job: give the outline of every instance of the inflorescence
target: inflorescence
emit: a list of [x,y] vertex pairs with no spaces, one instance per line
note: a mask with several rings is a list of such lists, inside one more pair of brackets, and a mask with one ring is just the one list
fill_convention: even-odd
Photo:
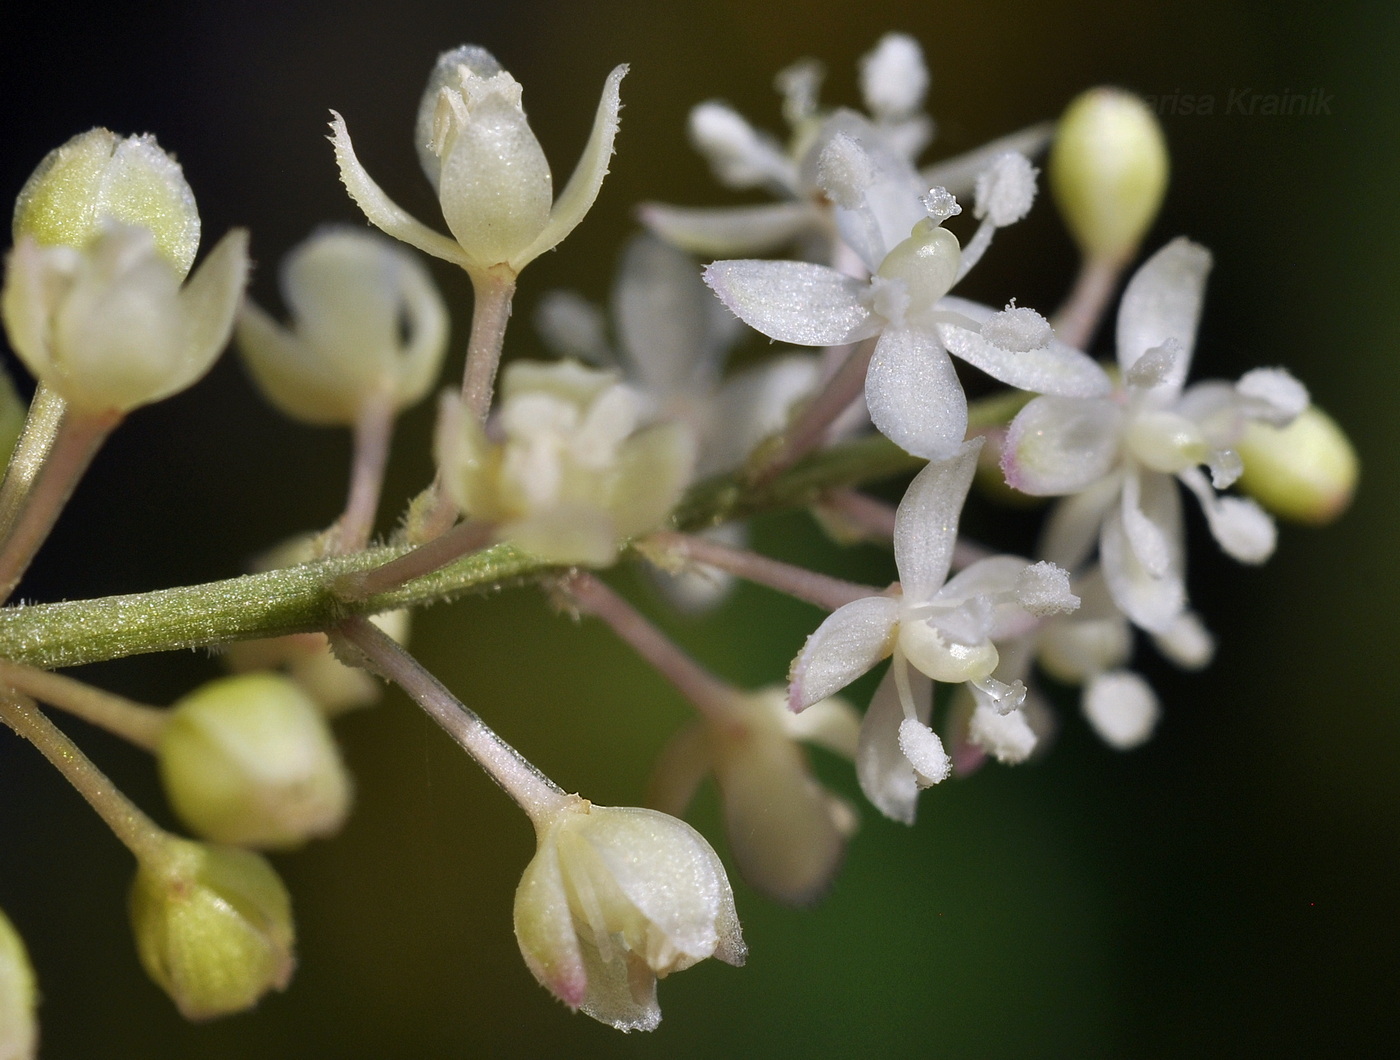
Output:
[[[929,78],[918,43],[890,33],[860,64],[865,113],[819,103],[820,67],[803,61],[778,74],[787,137],[762,133],[721,102],[696,106],[689,133],[722,184],[772,191],[774,203],[722,208],[643,204],[606,312],[568,291],[544,296],[535,323],[559,360],[500,362],[519,273],[584,220],[611,165],[625,66],[608,75],[581,160],[560,192],[522,108],[522,86],[480,46],[444,52],[430,74],[413,137],[448,234],[402,210],[358,162],[347,123],[335,113],[331,139],[344,186],[374,228],[318,229],[281,266],[285,323],[245,299],[248,234],[230,231],[194,270],[200,217],[179,166],[150,137],[84,132],[46,157],[18,197],[2,295],[5,333],[38,385],[26,419],[8,379],[0,380],[12,454],[0,493],[0,596],[9,599],[100,444],[129,412],[195,384],[232,337],[266,398],[289,417],[351,428],[355,446],[345,511],[330,527],[278,546],[260,560],[259,591],[285,609],[241,613],[192,633],[168,616],[172,595],[27,609],[28,640],[0,626],[0,718],[53,761],[137,859],[130,914],[142,966],[191,1020],[241,1011],[292,979],[295,937],[289,894],[263,854],[336,832],[350,811],[352,785],[329,726],[336,714],[377,700],[384,677],[418,703],[526,813],[539,842],[515,895],[515,931],[528,969],[561,1001],[623,1031],[657,1026],[656,980],[711,956],[741,966],[747,953],[725,868],[704,837],[679,819],[705,776],[714,776],[737,869],[759,891],[791,905],[819,901],[839,867],[859,812],[815,779],[804,743],[852,760],[861,791],[879,813],[912,824],[921,792],[984,763],[1020,764],[1043,749],[1055,722],[1037,674],[1081,687],[1082,715],[1109,746],[1125,751],[1149,739],[1162,714],[1156,693],[1130,666],[1136,628],[1181,667],[1206,666],[1215,640],[1188,602],[1180,483],[1196,500],[1219,547],[1241,563],[1263,563],[1275,547],[1274,513],[1324,523],[1347,506],[1357,466],[1345,436],[1283,367],[1258,368],[1235,381],[1188,382],[1212,255],[1184,237],[1167,242],[1129,274],[1166,191],[1169,156],[1155,117],[1129,93],[1097,88],[1073,102],[1063,117],[921,169],[934,126],[923,110]],[[658,760],[646,808],[596,806],[548,779],[407,653],[409,607],[507,579],[539,585],[565,613],[600,620],[670,681],[696,711]],[[781,680],[757,689],[735,687],[696,662],[596,574],[623,560],[644,565],[676,608],[703,612],[743,578],[828,610]],[[94,638],[83,658],[219,643],[232,673],[157,709],[58,674],[35,646],[72,606],[87,606],[88,630],[123,621],[139,629],[115,649]],[[410,504],[388,543],[372,542],[395,417],[434,390],[447,344],[449,313],[415,250],[461,265],[476,295],[462,385],[439,396],[435,478]],[[1050,186],[1083,260],[1064,304],[1048,317],[1015,301],[987,307],[952,293],[1004,229],[1033,209],[1045,151]],[[897,582],[862,586],[749,550],[747,516],[782,505],[808,507],[834,537],[891,545]],[[152,752],[174,813],[197,840],[160,829],[97,768],[38,704],[83,717]],[[1033,557],[1005,555],[958,532],[974,477],[998,468],[1009,489],[1054,500]],[[19,935],[0,913],[0,1060],[36,1054],[36,985]],[[742,371],[723,363],[748,328],[784,345]],[[1123,280],[1111,366],[1086,353]],[[916,469],[897,507],[858,491],[863,482]],[[890,660],[864,714],[838,694]],[[962,387],[968,366],[1008,388],[969,404]]]

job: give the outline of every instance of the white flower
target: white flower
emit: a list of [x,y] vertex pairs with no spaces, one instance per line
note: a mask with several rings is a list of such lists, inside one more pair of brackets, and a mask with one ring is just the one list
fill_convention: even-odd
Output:
[[611,314],[615,344],[609,344],[603,315],[589,303],[569,292],[551,292],[541,304],[536,322],[545,338],[556,350],[617,371],[644,400],[647,419],[681,421],[693,428],[698,440],[696,475],[704,477],[735,469],[760,441],[786,427],[791,409],[816,388],[821,368],[813,354],[790,352],[723,379],[723,361],[743,330],[732,315],[719,305],[702,281],[699,268],[687,254],[651,236],[641,235],[627,245],[612,293]]
[[382,400],[398,411],[420,400],[434,384],[448,342],[448,312],[425,267],[403,247],[369,230],[336,226],[322,229],[294,249],[283,262],[280,278],[283,298],[292,316],[292,326],[285,328],[250,301],[245,305],[237,326],[238,343],[252,374],[272,402],[289,416],[319,424],[354,425],[367,401]]
[[723,184],[735,188],[764,187],[784,201],[754,206],[691,208],[648,203],[640,209],[641,219],[653,232],[677,246],[697,254],[726,256],[769,253],[796,242],[803,245],[804,257],[833,261],[841,252],[832,247],[833,227],[830,204],[820,173],[822,151],[833,138],[844,135],[859,139],[876,165],[872,167],[894,181],[912,181],[914,195],[932,185],[947,186],[959,194],[971,193],[976,176],[999,154],[1011,151],[1034,155],[1048,143],[1053,127],[1046,122],[916,173],[912,163],[932,137],[933,124],[921,111],[930,80],[920,47],[910,36],[888,33],[861,62],[861,89],[870,118],[845,108],[823,113],[816,100],[822,69],[812,61],[799,62],[779,73],[777,81],[790,131],[787,147],[756,129],[728,105],[712,100],[694,107],[690,117],[690,137]]
[[747,953],[735,911],[732,892],[719,858],[700,835],[686,823],[654,810],[595,806],[577,797],[537,827],[537,851],[521,879],[515,898],[515,931],[524,959],[537,980],[565,1003],[623,1031],[655,1029],[662,1017],[655,997],[656,980],[712,956],[731,965],[743,965]]
[[15,351],[37,378],[84,415],[122,414],[182,391],[204,375],[227,343],[247,275],[247,234],[240,230],[230,231],[182,287],[182,274],[159,249],[151,228],[107,221],[94,239],[80,249],[64,245],[40,246],[28,234],[19,239],[8,258],[2,305],[5,326]]
[[[933,460],[947,460],[965,438],[968,406],[949,354],[955,355],[997,379],[1022,390],[1083,397],[1110,389],[1100,370],[1082,353],[1054,340],[1048,326],[1027,328],[1024,309],[1008,309],[1011,319],[986,307],[945,296],[989,244],[993,229],[1019,219],[1034,195],[1034,172],[1022,155],[1003,155],[980,178],[976,212],[985,219],[965,254],[941,222],[961,208],[940,188],[921,197],[911,192],[907,181],[888,181],[889,166],[874,167],[885,176],[869,185],[832,188],[837,227],[872,273],[865,282],[822,265],[803,262],[746,260],[714,262],[704,277],[730,310],[765,336],[802,345],[837,346],[879,335],[866,377],[865,397],[874,426],[908,452]],[[827,145],[828,175],[857,178],[863,169],[854,161],[868,152],[864,142],[840,136]],[[982,328],[991,323],[991,334],[1014,342],[1013,349],[994,345]],[[1040,348],[1026,348],[1028,340],[1044,342]]]
[[653,773],[651,804],[663,811],[679,815],[690,802],[704,774],[713,773],[719,790],[728,839],[743,878],[763,893],[790,904],[805,905],[817,900],[825,891],[838,866],[857,819],[850,805],[824,788],[812,775],[809,762],[796,741],[810,742],[849,758],[854,758],[860,719],[846,701],[834,698],[815,703],[800,715],[787,709],[785,688],[771,688],[748,694],[735,693],[722,720],[705,716],[678,732],[663,752]]
[[496,535],[548,562],[602,566],[612,563],[620,546],[631,537],[660,528],[692,478],[695,437],[685,425],[675,422],[644,426],[641,397],[613,374],[568,361],[550,364],[516,361],[503,372],[500,405],[489,435],[452,394],[444,396],[437,437],[437,455],[446,494],[466,517],[496,525]]
[[790,707],[798,711],[835,693],[892,654],[894,661],[864,718],[857,755],[857,772],[864,792],[881,811],[894,819],[912,822],[917,791],[947,778],[951,763],[937,735],[928,726],[933,681],[971,684],[1000,715],[1016,710],[1026,693],[1023,683],[1006,684],[992,677],[1000,658],[994,642],[1027,633],[1040,616],[1074,609],[1079,601],[1069,591],[1068,574],[1050,564],[1032,564],[1018,557],[998,556],[979,561],[948,580],[959,514],[974,472],[981,440],[965,443],[953,460],[930,464],[913,480],[896,514],[894,549],[900,579],[898,591],[853,601],[831,614],[806,641],[790,669]]
[[446,237],[417,221],[390,199],[357,161],[343,118],[334,113],[332,140],[344,185],[369,220],[386,233],[432,255],[459,264],[471,273],[483,273],[499,265],[514,273],[564,239],[591,209],[607,171],[618,127],[619,85],[628,68],[616,66],[606,81],[589,140],[569,182],[554,200],[551,171],[521,106],[521,87],[486,50],[475,46],[463,46],[439,56],[423,96],[416,129],[420,160],[435,189],[452,238]]
[[1115,602],[1138,626],[1157,634],[1169,632],[1185,608],[1183,527],[1174,477],[1198,497],[1213,535],[1228,554],[1242,562],[1261,563],[1274,551],[1275,531],[1271,518],[1251,500],[1216,494],[1237,479],[1242,465],[1236,449],[1250,421],[1284,426],[1308,405],[1307,391],[1283,369],[1259,369],[1246,374],[1238,383],[1206,382],[1184,388],[1211,255],[1201,246],[1177,238],[1141,266],[1124,293],[1118,317],[1117,354],[1123,382],[1109,395],[1100,397],[1051,396],[1034,399],[1011,423],[1001,462],[1009,484],[1029,494],[1071,496],[1055,508],[1041,550],[1046,557],[1073,570],[1083,564],[1097,542],[1104,575]]

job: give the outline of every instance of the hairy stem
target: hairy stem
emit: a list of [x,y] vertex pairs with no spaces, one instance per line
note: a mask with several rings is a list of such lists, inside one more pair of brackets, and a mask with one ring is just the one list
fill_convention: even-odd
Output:
[[502,353],[505,333],[510,315],[516,280],[514,271],[505,266],[497,266],[489,270],[471,272],[475,301],[463,380],[462,397],[466,409],[484,421],[490,409],[496,375]]
[[1054,315],[1052,325],[1057,336],[1062,342],[1079,349],[1088,349],[1110,303],[1126,264],[1122,260],[1086,257],[1081,263],[1081,267],[1070,293]]
[[19,501],[18,510],[0,549],[0,601],[7,601],[50,532],[80,479],[103,442],[120,421],[121,414],[76,415],[69,409],[59,410],[57,427],[49,445],[42,455],[42,462]]
[[169,711],[133,701],[67,676],[0,659],[0,683],[106,730],[148,751],[156,750],[169,716]]
[[882,590],[832,577],[742,548],[737,548],[699,536],[672,532],[665,532],[652,535],[636,547],[645,555],[669,556],[716,568],[752,582],[774,589],[828,610],[833,611],[855,600],[880,594]]
[[352,601],[378,595],[436,571],[467,555],[478,551],[490,542],[493,531],[491,524],[467,522],[458,525],[427,542],[371,570],[354,572],[337,579],[332,589],[341,600]]
[[59,771],[88,802],[123,844],[144,864],[159,864],[165,859],[169,836],[129,800],[89,758],[30,701],[16,695],[0,696],[0,718],[22,737],[32,743]]
[[388,395],[379,395],[367,401],[361,406],[354,425],[353,451],[350,483],[345,510],[334,527],[331,554],[342,555],[362,550],[370,539],[378,509],[396,412]]
[[736,691],[695,661],[627,601],[592,574],[577,573],[559,582],[559,589],[582,613],[600,619],[680,691],[704,716],[719,724],[733,723],[734,718],[731,703]]
[[366,619],[354,617],[341,624],[334,633],[364,654],[367,668],[400,686],[439,726],[443,728],[524,811],[537,826],[574,801],[564,791],[502,739],[403,648]]

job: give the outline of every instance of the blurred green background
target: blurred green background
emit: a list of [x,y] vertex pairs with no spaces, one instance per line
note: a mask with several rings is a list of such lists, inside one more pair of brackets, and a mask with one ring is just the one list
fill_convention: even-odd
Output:
[[[513,888],[533,846],[524,820],[458,751],[398,697],[339,726],[359,784],[359,807],[344,836],[277,859],[297,902],[301,964],[292,988],[246,1016],[190,1027],[139,971],[124,920],[130,858],[30,749],[0,734],[0,901],[29,942],[40,980],[46,1057],[362,1058],[765,1055],[982,1057],[1378,1054],[1394,1042],[1400,944],[1400,699],[1386,659],[1394,660],[1397,338],[1400,10],[1390,4],[1076,0],[1004,3],[673,0],[669,3],[190,0],[92,6],[5,0],[0,5],[0,197],[8,203],[44,152],[92,124],[153,133],[182,160],[205,217],[206,245],[233,224],[252,228],[258,298],[271,301],[279,256],[323,220],[359,220],[340,190],[324,134],[328,107],[345,114],[363,162],[399,201],[425,219],[437,218],[409,140],[421,83],[437,52],[466,40],[488,45],[524,85],[527,110],[560,179],[574,165],[607,69],[630,61],[619,151],[597,207],[571,240],[526,272],[507,349],[538,354],[527,318],[541,292],[565,284],[601,299],[637,200],[730,203],[686,143],[683,120],[693,102],[721,96],[765,128],[780,127],[772,74],[805,54],[828,64],[827,102],[856,103],[854,63],[889,28],[917,34],[933,67],[934,158],[1055,114],[1081,88],[1110,81],[1152,96],[1214,94],[1214,115],[1163,115],[1176,171],[1152,245],[1183,232],[1217,253],[1195,373],[1233,378],[1254,365],[1287,364],[1349,429],[1365,461],[1360,497],[1341,524],[1323,531],[1286,528],[1267,568],[1243,569],[1218,556],[1192,515],[1191,593],[1222,643],[1210,672],[1183,676],[1140,653],[1168,711],[1152,744],[1122,756],[1091,739],[1067,697],[1059,744],[1037,765],[985,771],[927,794],[912,832],[869,811],[829,899],[812,911],[780,909],[736,885],[752,959],[743,971],[707,963],[662,984],[661,1030],[628,1038],[569,1013],[534,985],[509,929]],[[229,359],[190,394],[134,416],[102,454],[23,589],[30,600],[100,595],[229,576],[268,543],[332,519],[342,499],[346,438],[278,420]],[[637,803],[653,755],[686,714],[681,701],[599,629],[558,619],[532,590],[423,613],[413,646],[436,672],[562,785],[604,803]],[[706,622],[671,624],[694,653],[738,684],[775,682],[818,614],[750,589]],[[998,240],[969,293],[1050,309],[1065,288],[1074,257],[1046,202]],[[94,666],[85,676],[136,697],[167,703],[218,666],[193,653]],[[761,523],[759,546],[861,579],[889,578],[889,559],[873,550],[842,555],[794,516]],[[101,734],[73,730],[139,802],[162,813],[149,762]],[[422,409],[405,421],[388,489],[395,503],[427,481],[430,416]],[[1313,92],[1330,97],[1330,114],[1270,117],[1224,113],[1231,92]],[[440,270],[465,335],[467,282]],[[998,544],[1025,549],[1027,526],[1018,519]],[[853,792],[848,768],[822,763],[835,784]],[[692,819],[715,838],[709,796]]]

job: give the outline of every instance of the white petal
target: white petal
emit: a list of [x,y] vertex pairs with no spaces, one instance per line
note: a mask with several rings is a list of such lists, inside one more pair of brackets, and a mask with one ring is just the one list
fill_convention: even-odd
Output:
[[923,182],[930,187],[942,186],[962,199],[973,193],[977,178],[995,158],[1008,152],[1016,152],[1030,157],[1039,154],[1049,142],[1054,133],[1055,122],[1043,122],[1024,129],[965,153],[924,168],[922,172]]
[[1112,401],[1045,396],[1032,400],[1012,421],[1003,446],[1001,466],[1008,484],[1021,492],[1039,496],[1077,493],[1108,476],[1118,462],[1123,413]]
[[[1100,545],[1102,567],[1106,581],[1116,603],[1133,622],[1146,630],[1156,632],[1168,628],[1186,604],[1183,577],[1184,561],[1179,497],[1168,476],[1150,474],[1142,476],[1141,508],[1127,502],[1128,489],[1124,489],[1125,501],[1109,512],[1104,524]],[[1156,564],[1156,571],[1149,569],[1138,550],[1143,549]],[[1132,532],[1125,527],[1125,514],[1132,511]]]
[[710,402],[711,418],[704,431],[697,474],[702,477],[733,469],[744,461],[759,443],[786,427],[797,404],[814,393],[820,381],[821,368],[819,356],[807,353],[795,353],[777,357],[731,376]]
[[529,247],[514,256],[510,263],[517,271],[540,254],[550,250],[565,238],[581,221],[595,202],[607,171],[619,125],[620,97],[620,83],[629,68],[624,64],[614,68],[607,78],[587,144],[567,184],[556,200],[545,227]]
[[1105,516],[1117,503],[1121,488],[1121,475],[1112,475],[1100,479],[1078,493],[1070,495],[1053,507],[1043,530],[1037,551],[1039,555],[1069,570],[1077,570],[1089,557],[1098,541]]
[[1259,368],[1246,373],[1236,384],[1236,390],[1243,397],[1249,400],[1254,416],[1275,427],[1285,427],[1308,407],[1310,400],[1307,388],[1283,368]]
[[[861,789],[871,803],[887,817],[906,824],[913,825],[919,788],[913,767],[899,747],[899,728],[905,719],[892,668],[879,685],[861,725],[856,756],[856,772]],[[926,723],[931,713],[932,683],[918,671],[909,670],[909,677],[916,718]]]
[[648,786],[647,805],[656,810],[678,817],[682,816],[691,803],[700,784],[713,767],[713,755],[706,727],[700,722],[693,722],[680,730],[666,744],[658,757]]
[[730,187],[741,188],[771,184],[795,192],[795,176],[791,162],[771,137],[759,133],[741,116],[727,105],[713,101],[706,101],[693,108],[689,117],[689,133],[693,144],[708,160],[717,178]]
[[1247,564],[1261,564],[1271,556],[1276,546],[1277,532],[1273,519],[1253,499],[1217,495],[1200,470],[1192,468],[1178,476],[1199,499],[1212,534],[1223,550],[1234,559]]
[[807,640],[792,665],[789,677],[789,707],[799,711],[834,694],[871,669],[892,652],[901,602],[889,597],[878,596],[860,599],[844,606],[830,615]]
[[1071,397],[1092,397],[1107,394],[1112,385],[1102,369],[1084,353],[1056,340],[1044,348],[1016,352],[994,345],[981,335],[966,328],[946,324],[937,327],[943,343],[951,353],[996,379],[1020,390]]
[[715,315],[723,312],[701,280],[699,267],[688,255],[648,234],[629,241],[612,296],[612,307],[621,345],[641,387],[657,397],[708,391],[719,374],[723,348],[707,342]]
[[1117,750],[1128,750],[1138,746],[1150,737],[1160,717],[1160,710],[1157,698],[1150,686],[1138,675],[1130,671],[1114,671],[1096,677],[1085,687],[1082,698],[1082,708],[1088,720],[1102,739]]
[[881,433],[910,454],[932,460],[949,460],[957,451],[967,432],[967,402],[951,360],[934,333],[917,329],[887,328],[879,339],[866,376],[865,397],[872,422]]
[[785,731],[794,739],[810,743],[849,759],[855,757],[860,726],[860,716],[847,701],[837,696],[813,704],[800,714],[783,711],[782,722]]
[[545,293],[537,304],[533,317],[534,327],[548,348],[560,356],[573,358],[600,367],[616,367],[613,354],[607,342],[607,327],[603,312],[594,304],[575,292],[566,290],[553,290]]
[[911,482],[896,512],[894,532],[894,552],[904,600],[911,605],[927,602],[939,591],[946,579],[956,541],[959,516],[974,474],[982,442],[978,439],[963,444],[956,456],[949,460],[928,464]]
[[386,233],[428,254],[466,267],[469,259],[456,241],[427,227],[394,203],[369,175],[357,159],[343,118],[332,110],[332,141],[342,181],[352,199],[370,222]]
[[819,224],[820,216],[812,204],[803,201],[759,205],[716,208],[686,208],[653,203],[643,204],[638,210],[638,217],[651,231],[679,248],[698,255],[712,257],[731,257],[774,253],[794,242],[803,232]]
[[806,346],[843,345],[877,333],[882,323],[862,301],[869,284],[841,274],[825,266],[795,261],[744,260],[714,262],[704,270],[704,279],[734,315],[770,338]]
[[489,51],[477,45],[463,45],[440,54],[430,74],[421,98],[415,126],[415,143],[421,167],[435,191],[439,188],[441,161],[432,146],[434,139],[440,92],[444,87],[460,86],[459,67],[466,66],[479,78],[489,78],[504,71],[501,65]]
[[186,355],[182,374],[170,379],[165,390],[154,399],[183,390],[204,375],[228,343],[237,310],[242,299],[250,265],[247,254],[248,234],[244,229],[235,229],[226,234],[190,277],[179,294],[179,303],[185,326]]
[[1159,651],[1177,665],[1185,669],[1196,670],[1207,666],[1213,657],[1215,649],[1215,639],[1197,614],[1189,610],[1182,612],[1167,629],[1154,635],[1154,642]]
[[1117,358],[1120,366],[1126,373],[1144,353],[1173,339],[1180,344],[1180,355],[1173,365],[1167,384],[1179,391],[1189,369],[1211,256],[1206,249],[1183,238],[1177,238],[1153,255],[1136,273],[1123,292],[1117,320]]

